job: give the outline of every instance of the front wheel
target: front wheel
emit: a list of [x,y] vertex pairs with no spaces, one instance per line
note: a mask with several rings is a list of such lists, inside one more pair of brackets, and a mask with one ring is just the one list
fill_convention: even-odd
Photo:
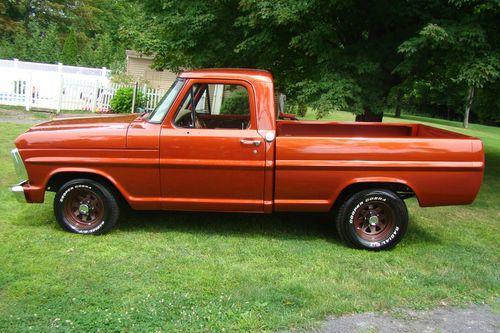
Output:
[[406,232],[408,224],[408,213],[404,201],[391,191],[383,189],[373,189],[359,192],[354,194],[343,203],[337,213],[336,223],[338,233],[344,242],[350,246],[360,248],[371,250],[379,250],[392,248],[401,240]]
[[75,233],[84,234],[102,234],[110,230],[116,224],[119,214],[119,207],[116,199],[112,191],[108,187],[90,179],[75,179],[64,184],[58,191],[54,199],[54,211],[56,219],[59,224],[64,230]]

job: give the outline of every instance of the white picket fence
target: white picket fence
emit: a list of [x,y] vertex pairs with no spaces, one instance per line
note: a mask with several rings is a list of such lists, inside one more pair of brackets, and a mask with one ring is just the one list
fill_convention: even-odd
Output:
[[[111,83],[109,79],[110,71],[105,68],[100,69],[71,66],[24,62],[16,60],[0,60],[0,104],[18,106],[24,106],[26,110],[39,109],[59,111],[64,110],[80,110],[92,112],[109,112],[111,99],[119,88],[125,86]],[[146,99],[145,107],[146,111],[152,111],[165,92],[160,89],[155,89],[144,86],[138,88]]]

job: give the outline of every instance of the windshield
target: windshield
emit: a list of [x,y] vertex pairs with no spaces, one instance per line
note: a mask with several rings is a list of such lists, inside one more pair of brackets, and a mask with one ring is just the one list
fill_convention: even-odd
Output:
[[149,122],[158,123],[162,122],[164,117],[170,108],[182,87],[185,81],[184,79],[177,78],[175,82],[172,85],[153,111],[148,117],[147,119]]

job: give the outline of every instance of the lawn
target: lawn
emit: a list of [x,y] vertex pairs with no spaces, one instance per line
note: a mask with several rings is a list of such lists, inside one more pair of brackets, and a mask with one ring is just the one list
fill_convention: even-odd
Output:
[[[0,332],[114,331],[132,332],[143,331],[270,331],[307,328],[317,324],[327,316],[358,312],[432,308],[441,305],[465,305],[473,303],[497,303],[499,296],[499,242],[496,233],[500,227],[500,128],[473,125],[466,131],[457,123],[423,118],[411,118],[397,121],[418,121],[480,137],[486,145],[487,164],[484,184],[476,201],[470,206],[419,208],[414,198],[407,201],[410,213],[410,227],[405,239],[394,250],[375,253],[347,248],[338,240],[329,215],[284,214],[268,216],[263,215],[189,213],[127,213],[112,232],[103,236],[81,236],[63,232],[55,223],[52,211],[52,194],[42,205],[24,205],[16,203],[7,188],[17,180],[9,155],[14,138],[29,126],[0,122],[0,235]],[[333,119],[352,120],[351,114],[335,113]]]

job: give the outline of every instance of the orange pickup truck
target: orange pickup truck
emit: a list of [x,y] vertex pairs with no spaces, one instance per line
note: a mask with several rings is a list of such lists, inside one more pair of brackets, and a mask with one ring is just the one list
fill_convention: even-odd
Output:
[[117,221],[122,203],[138,210],[224,211],[261,213],[284,212],[333,212],[339,235],[350,246],[368,249],[384,249],[392,247],[401,240],[407,229],[408,215],[404,199],[415,195],[421,206],[456,205],[470,204],[475,198],[482,183],[484,164],[483,145],[479,139],[419,124],[377,123],[353,123],[277,120],[272,77],[269,72],[257,70],[219,69],[182,72],[152,113],[57,119],[35,126],[17,138],[12,153],[21,182],[10,190],[21,200],[32,203],[43,203],[45,191],[55,191],[54,208],[56,220],[67,231],[84,234],[99,234],[109,231]]

